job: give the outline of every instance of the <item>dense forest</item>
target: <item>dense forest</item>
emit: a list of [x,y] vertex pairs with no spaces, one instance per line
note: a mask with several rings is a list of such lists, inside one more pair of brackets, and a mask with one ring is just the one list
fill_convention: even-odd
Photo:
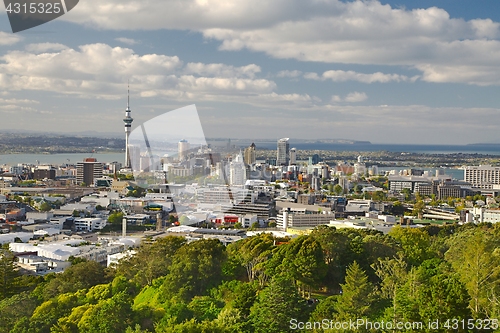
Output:
[[[16,271],[12,253],[4,248],[0,263],[0,332],[222,332],[386,332],[464,332],[495,331],[500,310],[500,228],[496,225],[479,225],[468,224],[438,227],[412,228],[396,227],[387,235],[373,231],[319,227],[310,234],[291,239],[275,239],[268,233],[244,239],[225,247],[218,240],[210,239],[188,242],[182,237],[172,236],[144,241],[135,256],[124,259],[115,267],[105,268],[95,262],[76,259],[64,273],[42,277],[22,276]],[[417,328],[385,329],[381,327],[336,327],[331,323],[359,321],[377,323],[422,322],[425,326]],[[440,327],[432,327],[428,324],[438,322]]]

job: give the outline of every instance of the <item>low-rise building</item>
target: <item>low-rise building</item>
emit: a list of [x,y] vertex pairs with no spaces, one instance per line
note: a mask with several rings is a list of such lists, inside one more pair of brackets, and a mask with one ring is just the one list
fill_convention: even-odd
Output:
[[459,198],[464,198],[467,196],[473,196],[481,191],[471,188],[471,184],[461,181],[444,181],[434,180],[426,183],[419,183],[415,184],[414,191],[419,193],[420,195],[427,196],[435,195],[437,199],[442,200],[446,199],[450,197]]
[[118,264],[120,260],[124,259],[129,258],[135,255],[137,252],[133,250],[127,250],[129,251],[112,254],[109,254],[107,257],[107,267],[111,266],[112,265],[116,265]]
[[62,260],[68,260],[70,256],[75,256],[80,253],[80,249],[77,247],[69,246],[65,243],[61,243],[51,242],[53,243],[39,244],[13,243],[9,243],[9,249],[14,252],[33,252],[40,256],[51,259]]
[[479,223],[485,222],[494,223],[500,222],[500,209],[496,209],[481,207],[475,207],[472,209],[473,219],[474,217],[474,222]]
[[148,224],[150,221],[150,215],[146,214],[134,214],[130,215],[126,215],[125,217],[127,224],[132,225],[141,225]]
[[36,167],[33,173],[33,179],[40,180],[44,179],[48,179],[55,180],[56,178],[56,173],[57,169],[52,166],[48,165],[42,165]]
[[112,182],[111,186],[111,190],[112,192],[116,192],[123,195],[127,194],[129,190],[134,189],[129,181],[120,181],[116,180]]
[[12,243],[16,242],[16,238],[22,241],[23,242],[27,242],[34,237],[32,232],[12,232],[10,233],[0,234],[0,245]]
[[88,245],[80,247],[80,253],[76,257],[98,262],[99,263],[107,263],[108,257],[110,255],[116,254],[121,252],[124,250],[124,246],[121,244],[112,244],[112,245],[96,247],[95,245]]
[[422,184],[428,184],[433,182],[431,181],[452,181],[451,176],[447,175],[442,175],[440,174],[434,177],[426,175],[389,175],[388,178],[389,186],[389,190],[401,192],[404,189],[408,189],[412,192],[416,192],[416,188]]
[[379,210],[375,208],[375,204],[376,203],[371,200],[348,200],[347,204],[345,206],[344,211],[348,214],[359,213],[363,213],[363,215],[367,212],[371,211],[372,210]]
[[37,221],[49,221],[52,217],[53,219],[53,213],[51,212],[27,212],[26,214],[26,218],[29,222],[30,220]]
[[305,213],[295,213],[283,211],[277,217],[277,227],[286,231],[288,228],[299,227],[314,227],[320,225],[327,224],[333,219],[335,215],[333,213],[324,211],[325,212],[319,212],[307,214]]
[[17,255],[17,259],[18,257],[17,265],[22,269],[37,275],[44,275],[50,273],[56,273],[64,271],[67,267],[71,266],[71,263],[67,261],[47,258],[36,255],[30,254]]
[[74,222],[74,226],[76,231],[85,231],[89,232],[103,229],[106,225],[106,221],[101,218],[76,218]]
[[226,204],[221,205],[221,210],[227,213],[238,215],[244,215],[248,214],[257,215],[259,220],[267,221],[271,215],[274,210],[274,203],[263,204],[265,203],[260,204],[254,203],[240,202],[239,204],[233,205]]
[[239,217],[239,221],[244,228],[246,228],[251,227],[253,223],[258,222],[258,218],[257,214],[247,214],[243,216],[241,216]]

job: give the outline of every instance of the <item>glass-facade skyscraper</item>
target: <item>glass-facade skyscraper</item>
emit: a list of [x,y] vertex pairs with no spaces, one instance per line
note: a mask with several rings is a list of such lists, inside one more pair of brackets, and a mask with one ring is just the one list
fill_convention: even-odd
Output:
[[283,138],[278,140],[277,145],[277,158],[276,165],[279,166],[284,165],[288,165],[289,163],[290,157],[289,138]]

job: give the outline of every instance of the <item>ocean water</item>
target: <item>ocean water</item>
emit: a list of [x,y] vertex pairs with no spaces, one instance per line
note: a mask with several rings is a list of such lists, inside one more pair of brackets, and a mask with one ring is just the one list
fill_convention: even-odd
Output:
[[[300,150],[320,150],[343,151],[371,152],[384,151],[402,153],[452,154],[479,154],[500,156],[500,144],[457,145],[409,145],[387,144],[371,144],[367,143],[353,144],[308,143],[295,143],[291,140],[290,147],[294,147]],[[43,164],[54,164],[75,163],[81,161],[86,157],[90,157],[90,153],[67,153],[65,154],[6,154],[0,155],[0,165],[17,165],[18,163]],[[114,162],[112,161],[124,162],[124,153],[96,153],[91,157],[95,157],[100,162]],[[256,143],[257,149],[261,148],[268,149],[276,149],[276,143],[267,142],[265,143]]]
[[[6,154],[0,155],[0,165],[17,165],[18,163],[37,164],[54,164],[59,165],[67,163],[74,164],[81,161],[85,158],[90,157],[92,153],[68,153],[66,154]],[[116,161],[124,163],[124,153],[118,153],[100,154],[96,153],[91,156],[96,158],[98,162],[112,162]]]
[[[500,144],[488,144],[466,145],[413,145],[391,144],[371,144],[367,143],[351,144],[312,143],[295,143],[290,139],[290,148],[294,147],[300,150],[320,150],[343,151],[348,151],[371,152],[382,151],[406,153],[417,153],[440,154],[451,154],[455,153],[470,154],[500,155]],[[256,143],[257,148],[276,149],[276,143],[271,143],[267,142],[262,144]]]

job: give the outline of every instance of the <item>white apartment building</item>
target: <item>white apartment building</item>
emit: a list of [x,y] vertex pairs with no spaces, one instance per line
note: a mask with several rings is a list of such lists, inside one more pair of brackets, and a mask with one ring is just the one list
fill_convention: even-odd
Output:
[[483,222],[496,223],[500,222],[500,209],[490,209],[483,207],[475,207],[474,206],[472,214],[473,213],[474,222],[479,223]]
[[230,163],[229,172],[229,177],[230,185],[244,185],[246,181],[246,169],[245,165],[243,161],[243,158],[240,152],[240,154],[236,156],[235,160]]
[[74,224],[76,231],[86,231],[91,232],[91,231],[103,229],[106,225],[106,220],[104,220],[100,218],[79,218],[74,221]]
[[486,189],[495,189],[500,188],[500,167],[494,167],[490,165],[482,165],[478,166],[464,166],[464,178],[465,182],[471,183],[473,187],[476,187]]
[[222,186],[215,188],[202,188],[198,189],[196,193],[199,203],[219,204],[224,203],[231,203],[235,204],[243,202],[255,203],[254,202],[256,198],[257,194],[246,189],[226,187]]
[[304,211],[300,212],[295,209],[295,211],[284,210],[279,213],[276,221],[277,227],[285,231],[289,228],[299,227],[315,227],[319,225],[329,224],[331,220],[335,220],[335,215],[330,211],[321,211],[311,212],[304,209]]

